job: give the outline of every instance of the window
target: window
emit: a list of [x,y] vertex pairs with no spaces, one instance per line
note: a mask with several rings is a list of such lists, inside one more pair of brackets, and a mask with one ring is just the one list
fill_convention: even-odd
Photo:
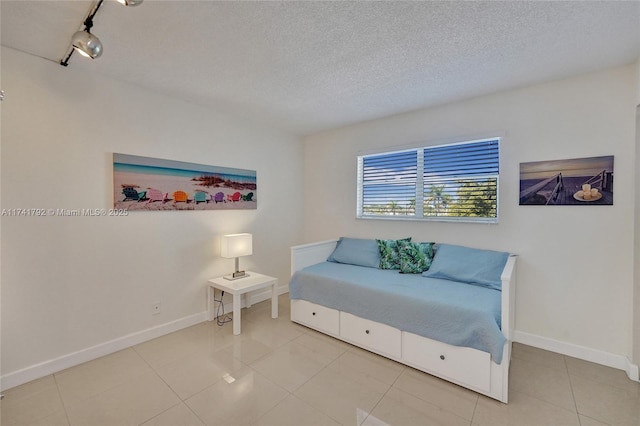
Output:
[[499,138],[482,140],[358,156],[358,195],[357,218],[367,218],[445,220],[458,220],[496,223],[498,219]]

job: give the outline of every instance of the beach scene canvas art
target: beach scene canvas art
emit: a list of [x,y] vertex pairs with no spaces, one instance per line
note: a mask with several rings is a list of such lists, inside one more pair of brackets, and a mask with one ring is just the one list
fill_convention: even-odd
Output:
[[113,153],[114,208],[119,209],[148,211],[165,210],[213,210],[236,209],[257,209],[257,186],[256,171],[198,164],[123,154]]
[[586,158],[520,163],[520,205],[613,205],[614,156],[602,156]]

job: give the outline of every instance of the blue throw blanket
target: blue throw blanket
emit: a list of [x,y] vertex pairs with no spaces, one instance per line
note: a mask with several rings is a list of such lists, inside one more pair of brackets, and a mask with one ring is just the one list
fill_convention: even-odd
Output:
[[345,312],[435,340],[457,346],[469,347],[490,353],[494,362],[501,364],[505,339],[500,330],[501,318],[501,291],[458,282],[424,277],[420,275],[401,274],[396,270],[385,270],[328,262],[324,262],[302,269],[294,274],[290,283],[290,299],[300,299]]

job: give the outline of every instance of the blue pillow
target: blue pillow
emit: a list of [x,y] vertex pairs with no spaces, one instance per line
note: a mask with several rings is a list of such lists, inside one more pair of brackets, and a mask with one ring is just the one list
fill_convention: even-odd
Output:
[[378,268],[380,263],[380,258],[378,245],[375,239],[360,239],[341,237],[336,246],[332,254],[328,257],[327,261],[331,262],[355,265],[367,267]]
[[424,277],[447,279],[499,290],[501,290],[501,275],[510,253],[478,249],[455,245],[443,244],[438,244],[436,250],[434,259],[429,270],[423,273]]

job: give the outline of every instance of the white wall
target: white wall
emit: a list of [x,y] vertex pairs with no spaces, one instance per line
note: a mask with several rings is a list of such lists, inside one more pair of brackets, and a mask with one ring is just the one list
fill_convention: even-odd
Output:
[[635,81],[636,91],[636,142],[635,146],[636,150],[635,159],[636,159],[635,200],[635,218],[634,239],[635,243],[634,252],[634,314],[633,349],[633,360],[635,364],[640,364],[640,171],[638,165],[640,165],[640,57],[635,65],[636,75]]
[[[302,227],[301,182],[303,150],[299,138],[230,117],[219,112],[111,80],[96,73],[74,71],[73,60],[69,68],[2,47],[2,88],[8,93],[2,109],[2,208],[90,209],[112,207],[112,152],[256,170],[258,179],[258,210],[179,212],[133,212],[127,217],[2,217],[2,376],[55,358],[175,320],[203,313],[206,307],[206,279],[232,271],[233,260],[216,258],[215,237],[224,233],[245,232],[254,233],[254,255],[241,260],[242,266],[278,277],[285,285],[289,274],[289,247],[300,240]],[[151,303],[161,301],[162,314],[151,316]]]
[[635,65],[636,75],[636,101],[637,105],[640,105],[640,58],[636,61]]
[[[635,71],[632,65],[597,73],[501,93],[387,118],[311,136],[305,139],[305,192],[304,241],[308,242],[342,236],[393,238],[413,236],[415,240],[445,242],[519,253],[516,329],[525,333],[630,358],[632,346],[633,246],[635,141]],[[500,223],[496,225],[409,222],[405,221],[356,220],[356,156],[361,149],[390,148],[423,141],[428,144],[472,136],[490,136],[502,132],[499,199]],[[519,162],[615,155],[615,204],[611,206],[518,206]]]

